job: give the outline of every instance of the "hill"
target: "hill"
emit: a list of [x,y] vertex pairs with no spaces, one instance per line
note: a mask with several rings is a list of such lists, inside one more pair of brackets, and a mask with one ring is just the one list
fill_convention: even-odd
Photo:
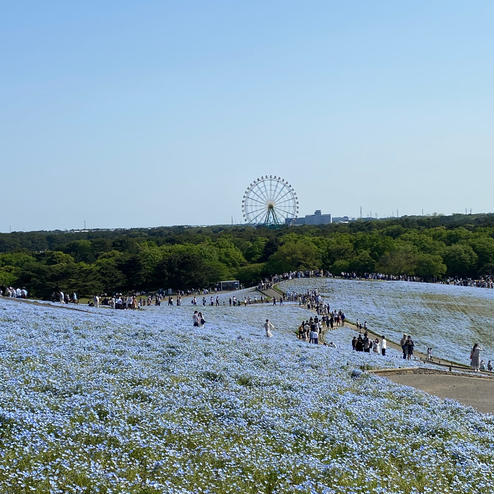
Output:
[[[233,308],[224,306],[207,308],[205,328],[193,330],[190,307],[158,308],[136,312],[95,309],[82,312],[20,304],[0,299],[1,365],[3,371],[0,418],[2,453],[0,460],[0,491],[14,494],[28,492],[174,493],[197,492],[231,493],[246,492],[383,493],[446,492],[486,493],[493,480],[494,419],[450,400],[443,400],[365,373],[351,373],[361,365],[396,367],[400,356],[356,355],[338,342],[339,349],[306,344],[293,337],[293,323],[305,313],[298,308],[285,306],[281,312],[272,307]],[[266,339],[260,326],[266,316],[277,322],[274,338]]]

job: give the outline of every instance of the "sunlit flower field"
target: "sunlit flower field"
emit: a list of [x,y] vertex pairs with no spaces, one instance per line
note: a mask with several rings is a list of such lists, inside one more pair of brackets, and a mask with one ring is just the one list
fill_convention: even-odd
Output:
[[343,309],[351,320],[367,320],[369,327],[395,341],[399,341],[403,333],[412,334],[417,349],[425,353],[427,348],[432,346],[434,355],[470,365],[469,354],[475,341],[482,347],[481,358],[486,361],[494,359],[494,341],[493,337],[494,325],[494,290],[485,288],[470,287],[425,283],[413,283],[401,281],[364,281],[323,278],[311,278],[309,279],[296,279],[281,283],[280,287],[287,291],[302,293],[316,288],[335,309]]
[[[297,340],[293,332],[300,321],[311,314],[294,306],[204,307],[205,327],[192,328],[192,306],[156,307],[137,312],[100,309],[77,311],[0,300],[0,493],[371,493],[488,493],[493,485],[494,417],[365,373],[353,372],[363,366],[379,367],[404,365],[398,354],[391,352],[388,357],[351,352],[351,332],[341,328],[328,336],[338,348],[312,345]],[[267,339],[261,327],[266,317],[275,323],[274,337]]]

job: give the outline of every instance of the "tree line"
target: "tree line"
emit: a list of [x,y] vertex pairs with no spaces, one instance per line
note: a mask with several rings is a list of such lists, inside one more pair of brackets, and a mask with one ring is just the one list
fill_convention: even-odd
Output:
[[54,290],[75,291],[81,295],[137,291],[153,291],[161,288],[184,289],[211,286],[220,280],[237,279],[247,285],[274,274],[298,270],[323,269],[333,273],[354,272],[359,275],[376,272],[385,274],[417,276],[429,281],[447,277],[478,278],[494,273],[494,214],[425,217],[407,217],[383,220],[360,220],[345,224],[273,228],[245,226],[175,227],[145,229],[35,232],[17,232],[0,235],[0,286],[25,286],[33,297],[49,298]]

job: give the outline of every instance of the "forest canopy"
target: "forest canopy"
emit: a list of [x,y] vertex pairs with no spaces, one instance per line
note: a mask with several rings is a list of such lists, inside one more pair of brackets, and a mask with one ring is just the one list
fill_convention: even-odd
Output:
[[343,272],[366,273],[379,272],[384,274],[417,276],[427,281],[442,279],[446,277],[477,278],[494,274],[494,214],[410,217],[381,220],[359,220],[345,224],[269,228],[248,226],[166,227],[145,229],[31,232],[16,232],[0,235],[0,286],[22,286],[27,288],[32,296],[47,298],[56,290],[75,291],[81,295],[138,291],[153,291],[161,288],[184,289],[210,286],[221,280],[237,279],[246,284],[274,274],[298,270],[323,269],[337,275]]

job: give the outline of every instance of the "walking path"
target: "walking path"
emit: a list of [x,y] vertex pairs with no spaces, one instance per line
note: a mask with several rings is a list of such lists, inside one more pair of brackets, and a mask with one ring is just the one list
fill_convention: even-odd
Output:
[[487,376],[483,374],[479,374],[463,375],[442,370],[418,368],[409,368],[407,369],[386,369],[370,371],[371,373],[385,377],[398,384],[411,386],[444,399],[447,398],[455,400],[465,405],[473,407],[482,413],[494,414],[494,375]]
[[[454,369],[469,371],[472,371],[469,365],[456,362],[446,359],[437,357],[433,357],[432,360],[428,360],[426,354],[420,351],[414,350],[414,356],[425,362]],[[347,319],[345,319],[345,326],[359,333],[363,331],[367,331],[367,333],[375,338],[381,338],[383,333],[378,333],[370,329],[360,330],[357,325],[351,322]],[[388,348],[393,348],[402,353],[402,348],[400,344],[386,338]],[[277,286],[277,291],[274,291],[278,297],[284,292]],[[331,330],[329,329],[325,329],[324,333]],[[310,309],[315,313],[317,312],[313,309]]]
[[[459,363],[445,359],[436,357],[433,357],[432,360],[428,360],[426,354],[422,352],[414,350],[414,356],[425,362],[454,369],[459,369],[468,371],[472,371],[471,367],[465,364]],[[400,344],[392,341],[386,338],[388,348],[392,348],[398,350],[396,351],[402,352],[402,348]],[[345,325],[351,329],[355,331],[360,333],[361,331],[355,324],[345,320]],[[369,329],[366,329],[369,335],[379,338],[383,335]]]
[[[449,369],[447,370],[416,367],[412,368],[386,369],[370,370],[371,373],[385,377],[398,384],[411,386],[444,399],[445,398],[453,399],[467,406],[471,406],[482,413],[494,414],[494,374],[490,372],[474,372],[470,366],[445,359],[434,357],[432,361],[427,359],[427,355],[419,351],[415,351],[414,356],[425,362]],[[402,352],[401,345],[387,339],[387,347]],[[355,324],[345,320],[344,326],[360,333],[361,331]],[[371,330],[367,329],[369,335],[380,338],[382,335]],[[332,330],[326,329],[323,334]],[[454,369],[462,372],[453,372]]]

